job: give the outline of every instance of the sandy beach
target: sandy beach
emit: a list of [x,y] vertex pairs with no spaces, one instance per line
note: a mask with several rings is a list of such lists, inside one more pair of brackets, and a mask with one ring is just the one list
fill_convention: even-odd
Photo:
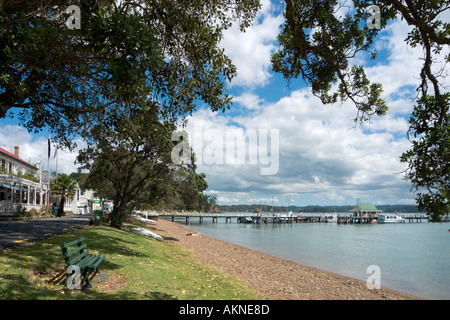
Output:
[[264,296],[274,300],[416,300],[422,298],[384,288],[369,290],[365,282],[303,265],[266,254],[199,234],[187,235],[191,232],[179,224],[162,219],[158,219],[156,224],[148,224],[148,228],[164,237],[165,241],[177,244],[191,250],[198,260],[204,263],[216,266],[226,273],[233,275],[249,284]]

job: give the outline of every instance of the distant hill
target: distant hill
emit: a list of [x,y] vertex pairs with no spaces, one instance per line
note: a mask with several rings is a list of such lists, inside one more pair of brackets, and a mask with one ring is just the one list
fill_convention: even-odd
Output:
[[376,207],[381,210],[382,210],[385,212],[394,212],[396,211],[400,213],[411,213],[418,212],[417,207],[416,205],[403,205],[400,204],[396,205],[377,205]]
[[[350,211],[355,207],[354,205],[338,206],[324,206],[316,205],[314,206],[311,205],[307,206],[273,206],[273,212],[290,212],[288,211],[297,212],[314,213],[321,212],[346,212]],[[272,210],[272,206],[256,205],[218,205],[218,208],[223,212],[255,212],[255,210],[259,210],[267,212]],[[376,205],[377,209],[381,210],[384,212],[389,212],[410,213],[417,212],[416,206],[414,205],[394,204],[396,205]]]

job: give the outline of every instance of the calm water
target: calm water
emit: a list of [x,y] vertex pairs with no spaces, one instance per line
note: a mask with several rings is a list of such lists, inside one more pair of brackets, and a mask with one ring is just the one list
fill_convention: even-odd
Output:
[[236,223],[234,218],[233,223],[225,223],[224,219],[219,219],[219,223],[212,223],[211,219],[205,217],[203,225],[193,221],[186,227],[199,233],[292,261],[365,281],[371,275],[366,271],[369,265],[378,265],[381,271],[381,286],[393,289],[429,299],[450,299],[450,227],[450,223],[424,223],[384,224],[356,224],[352,225],[324,223],[262,224],[246,224]]

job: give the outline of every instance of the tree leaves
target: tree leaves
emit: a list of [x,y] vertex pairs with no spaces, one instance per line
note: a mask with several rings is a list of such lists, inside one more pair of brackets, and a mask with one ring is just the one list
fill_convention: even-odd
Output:
[[[354,66],[349,69],[349,62],[359,51],[368,51],[378,31],[369,29],[361,22],[368,18],[361,10],[354,16],[347,14],[341,21],[334,14],[338,1],[322,1],[314,0],[304,1],[286,0],[285,22],[278,38],[282,48],[274,54],[271,59],[274,71],[281,73],[288,80],[293,78],[302,77],[311,87],[312,93],[320,98],[324,104],[335,103],[339,98],[343,101],[350,99],[355,105],[358,111],[355,122],[362,123],[375,114],[381,115],[386,113],[387,107],[381,96],[382,91],[380,83],[371,84],[365,74],[362,66]],[[335,83],[339,83],[337,91],[331,93],[331,88]],[[373,58],[375,53],[371,52]]]
[[197,100],[202,100],[214,110],[226,110],[231,102],[225,88],[225,79],[229,80],[236,75],[236,69],[219,45],[224,30],[236,22],[243,28],[248,27],[259,8],[259,0],[234,0],[192,1],[167,0],[163,1],[133,0],[117,3],[111,0],[96,1],[83,0],[79,3],[81,14],[81,30],[71,30],[65,27],[64,20],[53,19],[67,4],[63,1],[54,0],[43,3],[39,1],[20,1],[4,3],[0,8],[0,25],[2,29],[0,47],[0,118],[5,117],[12,108],[18,110],[21,123],[31,131],[38,131],[46,127],[50,128],[54,139],[69,147],[75,147],[71,140],[76,135],[85,135],[91,130],[93,114],[97,119],[102,113],[114,114],[120,104],[122,108],[132,104],[140,104],[150,98],[161,106],[160,116],[166,118],[184,117],[197,107]]
[[[439,99],[433,96],[426,96],[418,100],[410,120],[410,140],[412,143],[412,148],[401,155],[401,161],[408,164],[408,168],[406,172],[406,177],[414,184],[417,194],[418,206],[420,210],[429,212],[434,221],[440,221],[440,215],[447,214],[450,210],[450,126],[448,122],[450,98],[450,93],[446,93]],[[447,116],[445,122],[440,122],[442,104],[447,106]]]

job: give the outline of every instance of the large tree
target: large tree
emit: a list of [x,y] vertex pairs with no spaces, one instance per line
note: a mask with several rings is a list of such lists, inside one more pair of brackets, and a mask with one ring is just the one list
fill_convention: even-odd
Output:
[[[427,211],[438,221],[439,215],[448,212],[450,200],[450,161],[449,94],[439,81],[446,76],[443,68],[433,68],[434,57],[442,53],[447,53],[445,60],[450,61],[448,47],[450,43],[450,24],[442,19],[442,14],[450,9],[450,1],[429,0],[423,1],[401,0],[371,1],[353,0],[355,12],[347,14],[342,20],[335,14],[343,2],[338,0],[285,0],[284,21],[278,37],[281,49],[272,56],[273,69],[289,80],[300,77],[310,85],[312,92],[326,104],[349,100],[353,102],[357,109],[355,121],[362,124],[372,116],[386,114],[388,107],[382,95],[382,84],[370,82],[364,71],[364,67],[356,65],[351,67],[351,61],[359,53],[365,51],[370,53],[372,58],[376,59],[377,54],[373,47],[376,37],[391,19],[404,19],[412,28],[405,40],[412,47],[421,46],[424,53],[417,98],[410,122],[410,129],[408,135],[412,143],[412,149],[401,155],[401,161],[407,163],[406,177],[411,181],[416,191],[419,209]],[[381,21],[377,29],[367,22],[372,13],[367,9],[372,5],[377,5],[380,9]]]
[[[195,172],[196,166],[193,159],[187,159],[183,152],[177,152],[176,144],[182,143],[186,148],[190,148],[189,142],[181,139],[177,140],[176,127],[173,122],[160,119],[159,105],[150,101],[144,106],[130,106],[121,110],[121,121],[111,121],[111,125],[107,126],[100,122],[92,127],[89,136],[85,137],[90,145],[79,152],[77,159],[81,169],[87,169],[89,172],[84,183],[85,187],[95,190],[98,194],[113,201],[114,207],[111,216],[111,226],[120,228],[127,213],[134,209],[149,207],[166,209],[195,210],[199,209],[199,198],[207,187],[204,174]],[[104,121],[109,122],[106,115]],[[186,161],[178,161],[183,157]]]
[[119,121],[109,126],[98,124],[92,127],[88,140],[91,144],[86,148],[81,150],[77,159],[81,166],[80,168],[89,170],[85,185],[89,188],[93,189],[104,197],[113,201],[114,207],[112,214],[111,225],[120,228],[127,211],[135,208],[138,204],[148,202],[152,197],[153,185],[164,185],[166,177],[170,175],[171,167],[171,152],[173,148],[173,143],[170,138],[175,127],[172,122],[158,120],[158,105],[150,102],[147,108],[135,107],[124,108],[120,115],[123,121]]
[[66,23],[73,13],[64,11],[69,7],[67,1],[57,0],[0,0],[0,119],[8,116],[20,118],[22,125],[32,131],[49,128],[53,135],[53,139],[70,146],[73,137],[90,130],[91,119],[104,113],[115,114],[119,103],[125,107],[134,103],[141,104],[150,99],[161,104],[161,117],[175,117],[187,114],[195,108],[197,100],[202,100],[214,110],[224,110],[230,106],[231,98],[226,94],[225,81],[235,76],[236,69],[219,45],[223,32],[235,22],[239,24],[242,30],[249,26],[259,7],[259,0],[214,0],[210,1],[190,0],[74,0],[71,4],[79,6],[81,18],[79,29],[68,28]]

